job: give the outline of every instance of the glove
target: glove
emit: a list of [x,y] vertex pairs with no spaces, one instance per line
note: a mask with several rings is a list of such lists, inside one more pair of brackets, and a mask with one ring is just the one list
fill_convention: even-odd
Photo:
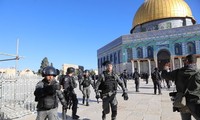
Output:
[[96,93],[96,99],[99,99],[100,98],[100,94],[98,93]]
[[178,108],[181,113],[190,113],[190,111],[188,107],[187,106],[183,106],[185,107]]
[[123,98],[124,96],[124,100],[128,100],[128,94],[124,92],[122,95]]
[[56,90],[54,86],[53,85],[49,85],[45,87],[44,90],[45,94],[50,95],[56,94]]
[[99,99],[100,97],[100,95],[96,95],[96,99]]

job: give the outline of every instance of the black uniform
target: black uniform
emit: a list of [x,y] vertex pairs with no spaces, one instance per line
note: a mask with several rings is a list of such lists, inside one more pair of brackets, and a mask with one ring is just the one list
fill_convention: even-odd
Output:
[[161,94],[161,76],[158,70],[159,69],[155,69],[155,70],[151,75],[153,81],[154,89],[154,94],[157,94],[157,87],[158,89],[158,94]]
[[123,81],[126,89],[127,87],[127,85],[128,75],[126,70],[124,70],[124,71],[120,76],[120,77]]
[[136,70],[133,74],[133,79],[135,80],[135,84],[136,92],[139,92],[139,86],[140,80],[139,82],[139,77],[141,77],[138,71]]
[[[118,103],[116,97],[117,90],[117,86],[118,84],[120,85],[122,89],[124,94],[128,97],[126,92],[125,89],[123,82],[118,76],[119,75],[117,75],[113,73],[109,73],[106,71],[104,71],[103,74],[100,75],[95,87],[95,90],[98,94],[98,90],[101,89],[101,96],[103,103],[102,102],[103,106],[102,104],[103,110],[102,112],[103,116],[102,114],[102,119],[105,120],[106,113],[107,115],[110,111],[109,105],[111,106],[112,116],[111,114],[112,120],[115,120],[117,115],[117,105]],[[126,101],[128,99],[127,97]]]
[[58,120],[57,116],[56,118],[58,103],[58,99],[56,98],[59,98],[63,106],[66,106],[66,103],[63,95],[61,91],[60,92],[60,87],[59,83],[55,80],[52,80],[51,83],[48,83],[47,80],[43,79],[43,80],[38,82],[36,86],[36,88],[34,92],[35,97],[35,101],[38,102],[37,107],[38,114],[37,116],[37,120],[44,120],[48,115],[48,119],[51,120]]
[[77,85],[73,76],[68,76],[67,74],[61,83],[62,87],[63,86],[65,98],[69,107],[71,107],[71,103],[72,105],[72,116],[76,116],[77,110],[78,101],[77,96],[74,90],[75,87],[76,89]]
[[[191,89],[192,87],[191,93],[186,93],[186,104],[189,108],[192,113],[197,120],[200,120],[200,104],[199,104],[196,102],[200,99],[199,98],[191,94],[196,94],[196,92],[192,92],[193,91],[197,88],[199,89],[199,87],[192,83],[189,82],[191,82],[190,77],[196,73],[196,66],[194,64],[190,64],[183,67],[184,68],[174,70],[170,72],[165,71],[167,70],[162,71],[162,74],[161,74],[163,78],[170,79],[174,81],[175,81],[176,88],[177,90],[177,94],[182,95],[180,96],[184,95],[184,94],[186,90],[190,85]],[[191,118],[191,114],[189,113],[182,113],[181,111],[181,114],[182,120],[190,120]],[[199,79],[200,81],[200,78],[198,78]],[[198,82],[200,82],[199,80]],[[188,85],[189,83],[189,86]]]
[[83,100],[82,102],[84,105],[85,101],[85,97],[86,99],[86,106],[89,106],[89,99],[91,91],[90,90],[90,85],[94,86],[93,85],[92,82],[92,78],[90,76],[86,76],[84,75],[81,81],[80,85],[82,86],[83,90],[82,94],[83,92]]

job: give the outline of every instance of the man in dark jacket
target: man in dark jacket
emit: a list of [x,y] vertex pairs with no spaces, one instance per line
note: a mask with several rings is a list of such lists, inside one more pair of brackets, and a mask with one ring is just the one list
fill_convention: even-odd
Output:
[[[105,61],[102,65],[106,67],[106,70],[101,74],[100,75],[97,82],[95,87],[95,91],[97,95],[96,96],[97,100],[100,96],[99,93],[99,89],[101,90],[101,98],[103,102],[102,104],[103,109],[102,114],[102,120],[106,120],[106,113],[107,115],[110,111],[110,105],[111,107],[112,114],[111,116],[111,120],[116,120],[117,112],[117,100],[116,96],[117,92],[117,85],[119,84],[121,87],[123,91],[123,94],[124,100],[128,100],[128,96],[125,88],[124,85],[123,81],[119,78],[119,76],[114,73],[113,72],[113,67],[110,61]],[[99,88],[100,86],[102,88]]]
[[154,94],[157,94],[157,87],[158,89],[158,94],[162,94],[161,91],[161,76],[159,72],[158,68],[155,68],[153,73],[151,75],[154,87]]
[[139,73],[137,68],[135,68],[135,72],[133,74],[133,79],[135,80],[135,84],[136,92],[139,92],[139,85],[140,81],[139,78],[141,77]]
[[67,67],[67,73],[65,77],[61,83],[62,88],[63,86],[65,98],[67,102],[68,107],[70,107],[71,106],[71,102],[72,102],[72,118],[74,119],[78,119],[79,117],[80,116],[76,115],[78,106],[78,101],[77,96],[74,89],[77,87],[77,84],[74,77],[75,69],[73,67],[69,67],[68,69]]
[[36,86],[36,88],[34,92],[35,97],[35,101],[38,102],[37,107],[37,116],[36,120],[46,120],[44,119],[48,118],[48,120],[59,120],[58,117],[57,113],[58,103],[58,99],[56,98],[59,98],[62,104],[65,108],[67,107],[66,104],[64,97],[62,94],[61,90],[60,92],[60,87],[59,83],[55,80],[55,75],[56,77],[59,73],[58,70],[53,67],[49,66],[47,67],[45,67],[42,72],[42,76],[45,78],[43,80],[38,82]]
[[[170,79],[174,81],[176,86],[177,92],[173,106],[179,110],[180,110],[182,120],[191,120],[191,115],[192,115],[196,118],[194,119],[200,120],[200,104],[198,103],[199,99],[199,97],[197,97],[199,94],[197,96],[194,94],[198,93],[194,90],[199,89],[200,86],[196,86],[193,81],[195,80],[195,78],[191,79],[190,78],[197,73],[196,66],[196,62],[197,60],[195,55],[193,54],[191,54],[187,56],[184,62],[184,67],[168,72],[166,71],[170,68],[167,66],[165,66],[165,67],[161,74],[163,78]],[[183,105],[181,101],[182,101],[184,94],[186,98],[186,105],[189,109],[190,110],[186,110],[184,104]],[[200,78],[198,78],[196,79],[200,80]],[[185,113],[185,111],[187,112],[189,113]],[[191,88],[193,89],[190,89]],[[195,95],[192,95],[193,94]]]
[[123,81],[126,89],[127,89],[127,85],[128,75],[127,70],[123,70],[125,71],[122,73],[121,73],[120,77]]

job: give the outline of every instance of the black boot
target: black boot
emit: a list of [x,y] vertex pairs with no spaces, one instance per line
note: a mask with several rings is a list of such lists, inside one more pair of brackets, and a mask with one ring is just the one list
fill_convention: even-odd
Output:
[[106,114],[103,113],[102,118],[102,120],[106,120]]
[[116,120],[116,117],[112,117],[111,120]]
[[89,104],[90,103],[86,102],[86,106],[89,106]]
[[86,106],[89,106],[89,98],[87,98],[86,101]]
[[79,119],[79,116],[77,115],[72,115],[72,118],[75,119]]
[[82,102],[83,105],[85,102],[85,97],[83,97]]

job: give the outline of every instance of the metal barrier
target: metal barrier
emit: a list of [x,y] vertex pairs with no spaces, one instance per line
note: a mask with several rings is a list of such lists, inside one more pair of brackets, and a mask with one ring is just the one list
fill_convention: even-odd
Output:
[[8,120],[22,117],[36,111],[36,104],[34,100],[35,99],[33,93],[35,89],[35,87],[38,81],[42,79],[41,77],[37,76],[29,76],[31,75],[23,76],[9,76],[4,74],[0,74],[0,120]]

